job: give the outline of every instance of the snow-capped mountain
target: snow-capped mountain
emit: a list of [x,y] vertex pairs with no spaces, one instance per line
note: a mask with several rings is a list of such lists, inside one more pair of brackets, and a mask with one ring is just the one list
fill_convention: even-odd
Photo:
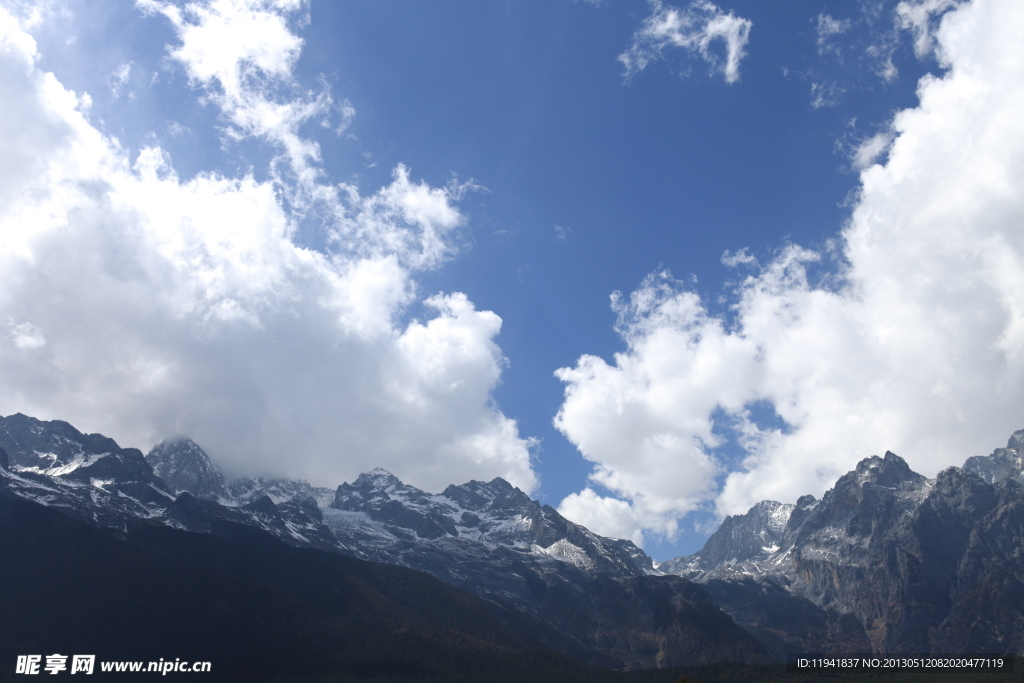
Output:
[[543,506],[500,478],[487,482],[472,481],[460,486],[451,485],[440,494],[429,494],[405,484],[389,473],[379,468],[358,477],[352,484],[344,483],[338,489],[325,517],[340,538],[360,537],[356,552],[367,552],[371,546],[377,558],[400,563],[405,548],[402,541],[436,545],[450,552],[461,552],[462,547],[486,551],[507,548],[544,562],[551,560],[568,564],[580,569],[622,578],[655,573],[652,561],[631,542],[606,539],[570,522],[549,506]]
[[200,447],[186,436],[160,442],[144,457],[157,475],[165,482],[172,493],[188,492],[198,498],[216,501],[226,506],[235,507],[253,503],[266,496],[275,504],[280,504],[298,497],[315,499],[319,507],[324,507],[334,500],[334,491],[326,488],[314,487],[303,481],[248,477],[225,480],[220,470]]
[[614,666],[651,666],[727,660],[755,662],[790,652],[1024,652],[1024,430],[1014,433],[1006,447],[925,479],[894,453],[864,459],[818,500],[806,495],[792,505],[762,500],[747,513],[728,518],[700,552],[657,565],[631,542],[597,536],[500,479],[450,486],[440,493],[423,492],[379,468],[331,490],[292,480],[251,478],[226,481],[202,448],[186,438],[160,444],[146,456],[103,436],[81,434],[70,425],[16,415],[0,419],[0,495],[14,495],[44,505],[118,534],[138,524],[160,524],[190,531],[231,537],[238,525],[260,529],[287,543],[421,570],[484,598],[536,642],[583,660]]
[[172,493],[187,491],[198,497],[215,500],[227,496],[223,476],[204,451],[190,439],[183,437],[164,441],[156,445],[145,457],[155,474],[165,482]]
[[[819,500],[804,495],[790,511],[781,535],[759,523],[767,509],[784,510],[769,500],[758,504],[749,514],[728,519],[700,553],[660,564],[704,585],[724,610],[778,653],[789,651],[960,652],[1024,652],[1024,487],[1020,483],[1023,430],[1012,435],[1006,448],[969,459],[963,468],[950,467],[931,480],[912,471],[904,460],[890,452],[864,459]],[[777,539],[760,553],[750,553],[761,538]]]
[[964,469],[972,472],[991,484],[1004,479],[1012,479],[1024,484],[1024,429],[1014,433],[1009,440],[1006,448],[999,448],[988,456],[973,456],[965,462]]
[[663,572],[684,575],[748,561],[761,560],[777,552],[791,514],[795,506],[766,500],[758,503],[745,514],[727,517],[701,550],[692,555],[676,558],[659,564],[658,569]]
[[202,449],[186,438],[160,444],[147,456],[98,435],[85,435],[63,422],[42,422],[22,415],[0,418],[0,446],[10,454],[9,463],[0,462],[0,479],[13,494],[62,511],[103,528],[123,532],[140,523],[165,525],[194,532],[232,536],[237,525],[259,528],[288,543],[419,569],[486,599],[534,641],[585,661],[614,666],[662,666],[719,661],[767,662],[772,659],[763,646],[722,612],[704,589],[683,577],[663,575],[632,542],[603,538],[571,522],[501,479],[450,486],[440,494],[422,492],[378,468],[331,492],[300,481],[255,479],[226,481]]

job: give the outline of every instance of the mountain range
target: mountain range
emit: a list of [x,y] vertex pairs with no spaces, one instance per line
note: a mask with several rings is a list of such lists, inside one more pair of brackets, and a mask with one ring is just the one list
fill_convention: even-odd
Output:
[[501,479],[450,486],[440,493],[426,493],[377,468],[331,490],[292,480],[253,478],[227,480],[199,445],[186,438],[164,441],[145,455],[101,435],[83,434],[64,421],[45,422],[19,414],[0,418],[0,498],[30,502],[130,547],[141,536],[170,533],[247,544],[255,534],[291,553],[298,551],[425,572],[462,595],[472,595],[507,632],[505,647],[537,648],[592,665],[614,668],[649,668],[722,662],[769,663],[794,652],[963,652],[1024,653],[1024,431],[1014,433],[1007,446],[926,479],[893,453],[865,458],[819,499],[805,495],[793,505],[763,500],[744,514],[727,518],[699,552],[658,564],[630,541],[604,538],[570,521]]
[[717,607],[707,591],[686,578],[656,572],[650,559],[631,542],[602,538],[539,503],[501,479],[449,487],[440,494],[429,494],[407,485],[382,469],[369,472],[331,492],[299,481],[256,479],[225,480],[202,449],[186,438],[162,443],[145,456],[98,435],[83,435],[65,422],[44,422],[20,414],[0,419],[0,447],[8,454],[0,472],[5,491],[131,541],[141,524],[234,539],[242,527],[269,534],[285,545],[423,571],[484,601],[511,632],[531,646],[550,649],[584,663],[613,668],[643,668],[730,661],[765,663],[773,660],[762,644]]
[[765,500],[743,515],[728,517],[699,553],[660,564],[659,569],[687,577],[705,587],[724,611],[781,657],[787,652],[966,653],[1024,653],[1024,430],[1013,433],[1006,448],[996,449],[991,455],[970,457],[963,467],[947,467],[932,480],[912,471],[903,459],[890,452],[864,459],[818,500],[808,494],[791,506]]

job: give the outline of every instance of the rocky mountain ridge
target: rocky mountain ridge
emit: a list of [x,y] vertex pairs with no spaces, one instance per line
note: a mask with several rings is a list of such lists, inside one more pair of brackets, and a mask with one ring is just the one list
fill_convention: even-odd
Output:
[[442,494],[429,494],[405,484],[382,469],[369,472],[331,492],[296,481],[252,479],[225,481],[201,448],[187,438],[159,444],[146,456],[97,435],[84,435],[65,423],[40,421],[17,414],[0,420],[0,447],[10,452],[9,464],[0,471],[0,479],[10,493],[128,537],[137,523],[149,523],[212,535],[239,524],[269,532],[285,543],[420,569],[485,599],[535,642],[584,661],[615,667],[645,667],[720,661],[768,662],[772,659],[763,646],[722,612],[704,589],[682,577],[661,575],[642,551],[630,542],[603,538],[575,524],[500,479],[449,486]]
[[27,498],[106,529],[126,529],[140,521],[213,534],[226,522],[256,527],[287,543],[423,570],[516,616],[539,643],[585,661],[612,666],[654,666],[726,660],[755,662],[792,652],[1024,652],[1024,430],[1014,433],[1007,446],[926,479],[893,453],[865,458],[819,499],[804,495],[793,505],[763,500],[745,514],[729,517],[698,553],[657,564],[631,542],[600,537],[499,479],[450,486],[438,494],[423,492],[378,468],[332,491],[296,481],[252,478],[226,481],[199,446],[184,438],[159,445],[144,457],[100,435],[83,435],[66,423],[45,423],[18,414],[0,420],[0,468],[0,494]]
[[[782,532],[762,510],[782,507],[771,501],[761,502],[747,514],[728,519],[700,553],[660,564],[659,569],[675,571],[705,586],[721,607],[777,653],[811,651],[898,653],[903,652],[969,652],[1018,653],[1024,651],[1024,488],[1021,484],[1023,431],[1014,432],[1006,447],[988,456],[970,457],[962,468],[950,467],[931,480],[911,470],[904,460],[892,452],[864,459],[818,500],[804,495],[791,509]],[[775,539],[776,545],[752,552],[763,538]]]

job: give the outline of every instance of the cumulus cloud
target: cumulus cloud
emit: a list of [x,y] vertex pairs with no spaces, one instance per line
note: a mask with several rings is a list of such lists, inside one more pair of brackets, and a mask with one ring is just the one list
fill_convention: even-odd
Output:
[[[182,42],[169,48],[202,97],[211,97],[240,136],[264,141],[291,162],[297,173],[264,181],[209,172],[182,181],[165,151],[155,146],[130,154],[94,127],[83,112],[85,98],[66,89],[53,74],[40,70],[36,43],[12,15],[0,8],[0,156],[0,319],[8,320],[8,334],[0,340],[0,410],[63,419],[143,448],[163,437],[187,433],[231,473],[301,476],[331,486],[380,465],[419,486],[435,490],[454,481],[501,476],[529,491],[538,484],[530,462],[532,442],[494,405],[491,395],[506,362],[495,340],[502,321],[456,292],[421,297],[415,278],[417,271],[437,266],[452,254],[451,233],[465,222],[456,204],[467,185],[430,186],[399,165],[391,183],[373,192],[327,183],[315,144],[301,137],[299,122],[324,99],[286,101],[276,86],[294,79],[290,71],[302,45],[285,20],[301,3],[217,1],[183,8],[152,2],[140,3],[170,19]],[[293,189],[324,205],[329,247],[319,252],[294,243],[297,216],[283,196]],[[422,302],[422,317],[404,323],[409,309]],[[296,115],[261,118],[266,106]]]
[[[303,21],[304,0],[213,0],[180,6],[159,0],[136,0],[137,6],[146,13],[163,15],[172,25],[181,43],[169,50],[169,56],[184,68],[191,82],[216,103],[229,125],[226,131],[229,137],[240,139],[251,137],[261,138],[279,147],[290,171],[298,182],[291,200],[303,207],[317,194],[316,180],[321,176],[321,150],[316,142],[301,134],[300,128],[312,120],[328,127],[330,115],[336,111],[329,90],[300,92],[294,79],[293,70],[304,43],[291,29],[288,22]],[[340,107],[341,130],[349,124],[356,111],[346,100]]]
[[946,12],[959,4],[959,0],[905,0],[898,4],[895,11],[900,28],[912,32],[914,37],[914,52],[919,58],[924,57],[931,53],[934,47],[934,31],[940,17]]
[[[562,508],[592,522],[596,531],[630,536],[640,531],[671,533],[673,523],[695,507],[708,504],[721,515],[743,512],[760,499],[791,501],[803,493],[819,494],[861,458],[891,449],[927,476],[996,446],[1024,422],[1024,119],[1018,115],[1024,105],[1024,5],[1012,0],[980,0],[945,13],[933,37],[946,72],[920,80],[918,105],[894,116],[891,143],[879,137],[864,144],[858,199],[833,251],[818,253],[793,244],[782,248],[762,267],[727,253],[725,263],[755,268],[732,290],[730,311],[714,315],[696,293],[664,272],[650,276],[633,294],[612,299],[625,349],[610,362],[590,355],[557,372],[567,392],[555,424],[595,466],[592,477],[615,501],[585,491],[566,499]],[[740,462],[724,457],[723,442],[731,438],[742,450]],[[890,151],[886,163],[866,165],[885,146]],[[775,414],[768,420],[759,406],[770,406]]]
[[[623,64],[627,80],[646,68],[651,62],[662,59],[666,48],[676,47],[699,57],[711,66],[712,72],[720,72],[728,83],[739,81],[739,65],[744,56],[752,22],[725,11],[707,0],[696,0],[683,9],[663,4],[662,0],[650,0],[652,13],[634,34],[632,45],[617,58]],[[723,43],[724,59],[712,46],[719,42]]]
[[588,487],[578,493],[571,494],[564,499],[559,507],[560,513],[567,518],[573,520],[589,529],[602,529],[601,533],[606,536],[631,540],[640,547],[644,548],[644,537],[642,531],[646,526],[642,521],[637,519],[637,508],[622,500],[608,496],[601,496]]

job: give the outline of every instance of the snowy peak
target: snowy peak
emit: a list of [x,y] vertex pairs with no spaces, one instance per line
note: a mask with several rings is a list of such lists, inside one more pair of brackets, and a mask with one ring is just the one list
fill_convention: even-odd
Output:
[[156,473],[175,493],[188,492],[197,498],[219,502],[230,507],[244,506],[267,496],[273,504],[280,504],[296,497],[313,498],[320,506],[327,506],[333,499],[333,493],[328,489],[314,487],[305,481],[256,477],[245,477],[226,481],[221,472],[202,448],[189,438],[176,438],[161,442],[146,455],[146,459]]
[[1008,449],[1017,451],[1018,453],[1024,450],[1024,430],[1018,430],[1011,435],[1006,448]]
[[992,484],[1005,479],[1014,479],[1024,484],[1024,429],[1013,433],[1008,442],[1006,448],[996,448],[992,454],[985,456],[973,456],[965,462],[963,469],[971,472],[979,476],[988,483]]
[[176,493],[187,491],[196,497],[209,500],[216,500],[226,495],[223,476],[204,451],[189,438],[178,438],[163,441],[155,446],[146,456],[146,460],[161,479]]
[[431,494],[404,483],[386,471],[378,469],[361,475],[352,483],[345,483],[338,487],[330,510],[324,517],[340,535],[350,535],[357,531],[386,545],[399,541],[413,544],[458,542],[463,549],[476,548],[484,553],[501,548],[523,553],[539,561],[552,559],[586,570],[620,576],[632,576],[654,572],[651,559],[630,542],[602,538],[565,519],[554,509],[539,503],[501,478],[449,486],[440,494]]
[[728,517],[700,551],[692,555],[672,559],[658,566],[663,571],[686,575],[715,569],[721,566],[762,559],[777,551],[795,506],[774,501],[766,500],[758,503],[745,514]]
[[354,487],[361,490],[374,490],[387,492],[389,488],[401,487],[403,484],[398,478],[383,468],[377,467],[369,472],[363,473],[352,483]]
[[926,477],[912,471],[904,460],[888,450],[884,457],[872,456],[859,462],[855,469],[839,478],[834,487],[825,493],[821,500],[798,509],[791,517],[782,546],[803,546],[809,543],[823,547],[839,543],[848,545],[851,553],[859,556],[868,551],[868,546],[882,542],[890,530],[908,514],[918,507],[930,489],[931,483]]
[[334,500],[334,492],[327,488],[315,487],[302,480],[277,479],[258,477],[246,477],[227,481],[225,485],[226,493],[221,502],[230,505],[240,505],[254,501],[265,495],[278,504],[291,500],[297,497],[313,498],[321,508],[327,506]]
[[83,434],[64,421],[43,421],[20,414],[0,418],[0,445],[8,454],[8,469],[13,472],[64,478],[85,482],[96,480],[110,484],[152,486],[163,489],[165,485],[154,473],[139,450],[132,448],[121,448],[114,440],[99,434]]
[[[11,466],[17,468],[30,468],[40,472],[53,471],[56,475],[65,474],[83,463],[90,461],[90,457],[117,452],[122,450],[114,440],[98,434],[83,434],[65,421],[43,421],[18,413],[7,417],[0,417],[0,446],[7,451]],[[56,472],[59,468],[66,468],[66,471]]]
[[443,491],[442,495],[460,506],[478,513],[511,512],[522,512],[528,509],[534,503],[525,493],[499,477],[487,482],[474,480],[462,485],[450,485]]
[[809,495],[802,496],[795,505],[762,500],[744,514],[728,517],[700,551],[692,555],[673,559],[659,565],[660,570],[692,577],[724,568],[731,572],[760,574],[759,563],[770,563],[803,546],[828,547],[838,544],[866,551],[868,542],[876,542],[908,512],[916,508],[928,492],[931,484],[925,477],[912,471],[905,460],[888,450],[883,457],[873,456],[861,460],[853,470],[843,475],[820,501]]
[[892,488],[898,487],[906,483],[914,484],[924,481],[925,477],[912,471],[906,461],[890,451],[886,451],[884,458],[873,456],[864,459],[858,463],[854,471],[846,474],[837,481],[836,488],[855,482],[858,487],[873,486]]

